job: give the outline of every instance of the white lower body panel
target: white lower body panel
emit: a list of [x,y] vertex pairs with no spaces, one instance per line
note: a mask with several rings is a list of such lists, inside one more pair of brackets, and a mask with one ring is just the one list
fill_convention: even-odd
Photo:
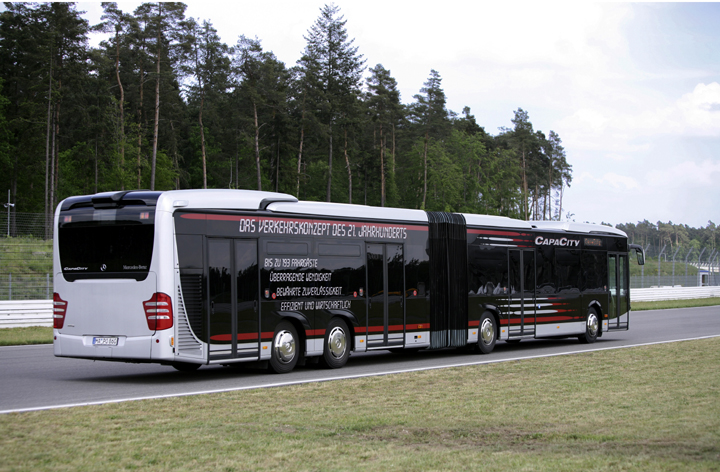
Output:
[[536,325],[536,337],[550,337],[555,336],[578,335],[585,333],[586,325],[584,321],[580,321],[576,322],[570,322]]
[[86,335],[78,336],[74,335],[60,334],[55,330],[54,352],[55,356],[95,359],[138,359],[149,360],[151,357],[151,347],[154,337],[152,336],[140,336],[134,337],[118,336],[118,344],[115,346],[93,346],[93,335]]
[[405,333],[405,347],[424,347],[430,345],[430,335],[429,331],[424,331],[420,332]]

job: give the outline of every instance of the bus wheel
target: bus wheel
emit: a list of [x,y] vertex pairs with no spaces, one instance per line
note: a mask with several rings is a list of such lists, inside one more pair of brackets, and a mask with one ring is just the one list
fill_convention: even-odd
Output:
[[578,336],[579,341],[584,344],[589,344],[595,342],[597,338],[599,330],[599,321],[596,310],[592,308],[588,312],[585,325],[586,329],[584,334]]
[[495,318],[488,312],[484,312],[479,322],[479,337],[477,347],[480,353],[486,354],[490,353],[494,348],[496,341],[496,335]]
[[324,365],[329,368],[339,368],[345,365],[348,359],[350,352],[350,345],[348,337],[349,331],[345,322],[338,318],[334,318],[330,322],[326,331],[324,342],[323,358],[322,359]]
[[198,370],[201,365],[199,364],[190,363],[182,362],[173,362],[172,365],[175,369],[181,372],[193,372],[197,370]]
[[293,325],[287,321],[282,321],[277,325],[273,338],[271,353],[270,366],[271,370],[278,374],[287,373],[293,370],[298,360],[299,355],[298,352],[299,347],[297,331]]

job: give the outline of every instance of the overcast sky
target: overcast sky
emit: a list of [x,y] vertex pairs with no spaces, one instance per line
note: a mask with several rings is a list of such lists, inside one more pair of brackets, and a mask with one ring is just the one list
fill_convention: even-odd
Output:
[[[720,4],[650,3],[585,3],[432,1],[396,2],[384,0],[338,1],[349,34],[371,68],[380,62],[397,79],[403,103],[411,103],[433,68],[440,73],[449,109],[459,113],[467,105],[487,132],[497,135],[499,127],[512,127],[513,112],[520,107],[527,111],[535,130],[558,132],[573,170],[573,181],[564,198],[563,220],[570,212],[574,221],[616,224],[646,220],[705,226],[709,219],[720,224],[720,26]],[[257,38],[287,66],[295,65],[305,46],[304,36],[317,17],[324,1],[189,1],[186,15],[211,22],[228,45],[235,44],[239,35]],[[102,11],[99,3],[80,2],[78,7],[92,24],[99,22]],[[130,13],[141,3],[120,1],[119,8]]]

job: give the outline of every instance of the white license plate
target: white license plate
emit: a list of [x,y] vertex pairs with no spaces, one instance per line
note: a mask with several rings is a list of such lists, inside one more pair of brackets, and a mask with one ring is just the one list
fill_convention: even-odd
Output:
[[98,346],[117,346],[118,342],[118,338],[116,337],[93,337],[93,345]]

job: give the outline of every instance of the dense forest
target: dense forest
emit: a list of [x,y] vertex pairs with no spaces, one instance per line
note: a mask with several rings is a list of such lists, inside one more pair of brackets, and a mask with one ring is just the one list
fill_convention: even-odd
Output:
[[[236,188],[270,190],[293,194],[302,199],[503,215],[529,219],[561,219],[563,190],[573,177],[559,135],[535,130],[525,109],[517,108],[511,126],[493,136],[477,123],[468,106],[458,114],[447,109],[440,72],[431,69],[424,85],[409,103],[402,103],[396,80],[383,64],[372,66],[347,34],[346,20],[336,5],[325,5],[304,37],[305,46],[294,66],[283,63],[257,39],[245,37],[240,30],[236,44],[224,44],[209,21],[185,17],[186,4],[175,2],[142,3],[134,12],[123,12],[114,1],[103,3],[102,24],[90,25],[72,3],[6,3],[0,18],[0,189],[10,189],[17,211],[49,214],[58,202],[69,195],[129,189]],[[88,46],[88,34],[102,30],[109,37],[96,48]]]
[[[345,19],[337,6],[325,4],[304,37],[305,45],[296,64],[288,66],[262,47],[261,41],[239,34],[236,44],[224,44],[209,21],[185,17],[186,4],[175,2],[142,3],[134,12],[123,12],[114,1],[103,3],[102,24],[90,25],[73,3],[6,3],[0,18],[0,190],[10,189],[16,212],[49,213],[66,196],[112,190],[206,188],[243,188],[287,192],[302,199],[500,215],[529,219],[561,219],[563,190],[572,183],[572,171],[558,133],[535,130],[526,111],[518,107],[510,126],[493,136],[477,123],[468,106],[459,114],[447,109],[440,73],[432,68],[420,91],[404,104],[390,69],[379,63],[372,68],[347,33]],[[618,225],[635,243],[660,247],[716,247],[719,237],[715,223],[697,229],[675,224],[642,222]],[[96,49],[87,45],[91,33],[104,32],[109,38]]]
[[708,258],[714,257],[720,238],[720,229],[714,222],[708,221],[707,227],[694,228],[687,225],[658,222],[654,224],[645,220],[636,224],[631,223],[615,225],[617,228],[627,233],[628,237],[633,243],[652,248],[650,254],[655,256],[665,248],[664,254],[671,256],[677,252],[685,256],[691,247],[695,250],[694,257],[698,257],[702,250],[707,248],[703,255]]

